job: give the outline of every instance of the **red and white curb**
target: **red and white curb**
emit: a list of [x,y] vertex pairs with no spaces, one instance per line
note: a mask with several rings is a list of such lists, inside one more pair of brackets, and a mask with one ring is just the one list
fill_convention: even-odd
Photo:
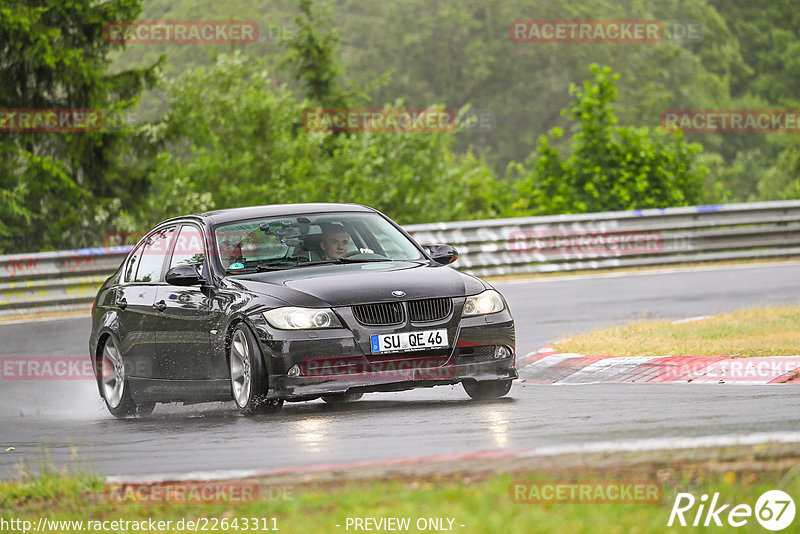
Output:
[[629,357],[589,356],[555,351],[552,346],[546,346],[519,359],[517,365],[522,382],[540,384],[579,384],[641,382],[658,383],[676,382],[689,383],[742,383],[751,384],[800,383],[800,356],[753,357],[743,358],[674,356],[654,357]]

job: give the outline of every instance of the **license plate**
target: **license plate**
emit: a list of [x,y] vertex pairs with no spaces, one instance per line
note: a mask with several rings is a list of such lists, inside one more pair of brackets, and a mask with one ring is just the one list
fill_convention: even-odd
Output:
[[448,341],[447,330],[443,329],[441,330],[436,330],[412,332],[406,332],[391,334],[379,334],[371,335],[371,349],[373,354],[417,350],[433,348],[448,347]]

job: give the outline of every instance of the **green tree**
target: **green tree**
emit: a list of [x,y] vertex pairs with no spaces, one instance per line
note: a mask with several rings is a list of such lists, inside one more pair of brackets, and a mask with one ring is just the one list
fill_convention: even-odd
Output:
[[97,131],[72,132],[2,132],[1,148],[3,163],[0,167],[0,193],[4,209],[0,213],[0,251],[27,251],[97,244],[121,205],[141,194],[147,188],[140,167],[148,165],[146,159],[138,159],[135,149],[147,146],[136,135],[136,131],[123,120],[124,113],[133,108],[143,87],[154,80],[156,66],[109,74],[107,54],[118,45],[107,43],[102,32],[107,21],[135,19],[140,11],[139,0],[121,0],[114,2],[65,2],[57,0],[12,0],[0,6],[0,109],[100,109],[104,127]]
[[800,140],[796,137],[786,140],[786,147],[766,172],[758,185],[759,196],[755,200],[787,200],[800,198]]
[[511,164],[508,171],[520,179],[517,185],[519,196],[512,210],[519,214],[574,213],[690,205],[703,202],[703,180],[708,169],[695,163],[695,155],[701,151],[700,145],[686,143],[680,132],[663,132],[656,129],[617,126],[613,103],[617,95],[616,84],[618,76],[611,73],[611,69],[593,64],[590,69],[594,75],[594,81],[585,81],[582,87],[570,85],[571,105],[562,112],[575,122],[571,154],[564,158],[551,145],[551,139],[559,139],[564,134],[560,128],[554,128],[549,135],[540,137],[538,146],[525,165]]
[[501,210],[498,193],[503,187],[489,169],[471,153],[456,155],[452,150],[453,132],[362,132],[343,135],[336,132],[309,131],[302,122],[303,113],[308,107],[347,108],[360,97],[343,89],[340,79],[342,70],[336,58],[338,39],[328,22],[328,13],[308,0],[301,0],[296,33],[286,41],[287,55],[283,65],[290,67],[295,80],[300,81],[306,97],[298,102],[284,84],[279,86],[267,69],[268,59],[247,59],[243,53],[221,54],[212,68],[195,68],[166,86],[170,112],[151,130],[166,149],[158,155],[151,181],[155,188],[153,197],[136,219],[146,226],[165,216],[196,210],[258,204],[298,202],[356,202],[378,207],[405,223],[496,216]]
[[800,13],[795,2],[791,0],[775,0],[765,5],[754,4],[745,0],[709,0],[710,4],[724,17],[731,32],[736,35],[742,59],[740,68],[732,72],[731,91],[734,97],[749,95],[762,97],[773,105],[795,106],[799,102],[797,88],[800,83]]
[[[623,124],[657,127],[662,110],[692,108],[709,109],[726,106],[728,73],[741,65],[737,42],[717,12],[704,0],[640,0],[551,2],[547,0],[410,0],[397,2],[341,0],[338,24],[343,40],[343,60],[347,82],[368,81],[377,73],[390,72],[390,82],[371,93],[373,106],[403,98],[413,108],[432,102],[445,102],[456,109],[470,103],[475,110],[488,110],[497,118],[491,131],[466,130],[457,137],[456,150],[474,147],[501,173],[509,161],[522,161],[537,144],[537,138],[554,127],[566,128],[569,121],[558,112],[570,102],[564,87],[582,81],[589,63],[608,65],[626,80],[619,88],[617,113]],[[509,37],[509,24],[516,19],[628,19],[689,20],[702,26],[703,38],[698,43],[667,38],[657,43],[514,43]],[[568,139],[553,140],[554,149],[568,150]]]
[[334,58],[340,42],[338,36],[330,24],[330,10],[318,9],[314,10],[316,4],[311,0],[300,0],[299,7],[301,14],[295,18],[295,34],[285,41],[287,52],[283,65],[291,68],[293,78],[302,83],[307,97],[314,105],[326,108],[347,108],[351,106],[352,94],[348,94],[341,86],[341,64]]
[[361,132],[346,136],[304,129],[300,119],[309,102],[295,99],[285,86],[277,86],[264,61],[250,59],[240,54],[218,56],[216,65],[194,69],[164,87],[171,111],[149,130],[164,147],[157,156],[150,178],[154,193],[125,223],[127,229],[147,227],[167,217],[199,210],[288,202],[354,202],[375,206],[403,223],[492,217],[499,215],[500,184],[484,163],[471,154],[459,155],[451,151],[453,132]]

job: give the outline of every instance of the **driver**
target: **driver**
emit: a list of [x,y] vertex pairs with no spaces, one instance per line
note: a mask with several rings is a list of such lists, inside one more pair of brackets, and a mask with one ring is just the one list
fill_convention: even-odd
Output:
[[350,239],[349,233],[341,225],[328,225],[323,230],[323,236],[320,242],[320,248],[324,256],[324,260],[333,260],[341,258],[348,250]]

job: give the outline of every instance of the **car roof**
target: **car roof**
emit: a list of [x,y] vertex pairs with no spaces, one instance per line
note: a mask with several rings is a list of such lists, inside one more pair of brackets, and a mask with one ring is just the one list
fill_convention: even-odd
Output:
[[237,208],[216,210],[172,218],[165,222],[189,218],[196,218],[213,225],[246,219],[262,217],[278,217],[305,214],[313,214],[331,212],[376,212],[373,208],[358,204],[332,203],[298,203],[294,204],[283,204],[243,207]]

